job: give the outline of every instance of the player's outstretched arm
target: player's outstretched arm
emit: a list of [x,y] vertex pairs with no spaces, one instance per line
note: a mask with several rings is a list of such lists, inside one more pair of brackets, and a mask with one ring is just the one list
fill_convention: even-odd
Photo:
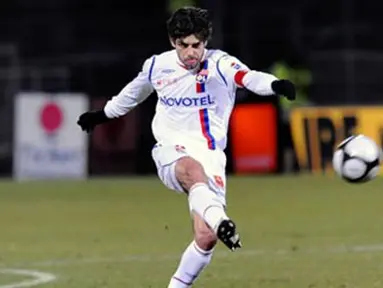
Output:
[[230,79],[237,87],[245,88],[251,91],[256,94],[261,95],[280,95],[285,97],[290,100],[295,100],[296,94],[295,88],[294,84],[290,81],[286,79],[278,79],[273,75],[268,73],[252,70],[242,63],[236,58],[232,56],[226,55],[219,60],[219,65],[220,69],[226,77]]
[[108,122],[113,119],[118,118],[125,115],[140,103],[144,101],[153,91],[153,88],[150,81],[151,73],[155,58],[153,57],[146,60],[140,73],[129,83],[121,90],[119,94],[111,98],[106,104],[103,109],[94,111],[89,111],[82,114],[76,123],[81,127],[83,131],[90,132],[98,125]]
[[280,95],[285,97],[289,100],[295,100],[296,96],[295,86],[290,80],[284,79],[278,79],[274,76],[270,74],[257,71],[251,70],[244,73],[237,72],[238,83],[242,84],[246,88],[251,91],[259,95]]

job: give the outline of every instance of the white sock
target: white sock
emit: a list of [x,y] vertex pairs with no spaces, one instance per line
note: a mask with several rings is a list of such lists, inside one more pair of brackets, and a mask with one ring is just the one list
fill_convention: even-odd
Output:
[[215,231],[216,231],[219,225],[223,219],[229,219],[225,212],[223,205],[219,200],[216,194],[212,191],[209,188],[205,183],[197,183],[191,187],[188,198],[192,211],[193,211],[203,218],[208,225]]
[[194,240],[186,249],[184,252],[180,262],[178,268],[170,281],[168,288],[185,288],[190,287],[200,274],[206,266],[211,261],[212,255],[213,250],[205,251],[198,247]]

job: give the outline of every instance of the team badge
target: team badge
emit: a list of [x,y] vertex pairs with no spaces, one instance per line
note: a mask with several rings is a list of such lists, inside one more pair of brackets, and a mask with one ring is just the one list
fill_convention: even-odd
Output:
[[202,75],[198,74],[196,77],[196,81],[199,83],[205,83],[207,79],[207,75]]
[[202,69],[196,76],[196,81],[199,83],[205,83],[207,79],[208,75],[208,73],[207,69]]

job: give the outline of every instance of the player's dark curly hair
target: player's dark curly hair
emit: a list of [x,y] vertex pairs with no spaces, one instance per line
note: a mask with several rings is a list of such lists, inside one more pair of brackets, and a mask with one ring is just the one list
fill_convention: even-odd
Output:
[[167,28],[169,36],[173,41],[177,39],[186,37],[194,34],[199,40],[204,42],[209,41],[212,35],[212,23],[210,19],[208,11],[204,9],[193,7],[185,7],[181,8],[174,12],[167,22]]

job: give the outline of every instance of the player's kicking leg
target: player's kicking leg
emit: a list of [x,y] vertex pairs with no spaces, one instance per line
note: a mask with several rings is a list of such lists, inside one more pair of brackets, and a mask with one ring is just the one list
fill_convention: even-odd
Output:
[[233,221],[229,219],[224,210],[223,206],[215,193],[208,188],[208,180],[202,167],[199,162],[189,157],[183,157],[176,162],[175,171],[176,178],[187,192],[190,206],[192,211],[194,234],[194,239],[189,245],[184,252],[178,267],[169,284],[168,288],[183,288],[190,287],[203,270],[210,262],[213,250],[219,238],[227,247],[233,251],[241,246],[238,233],[236,231],[236,227]]
[[176,178],[188,194],[188,199],[191,209],[196,215],[200,216],[222,242],[231,250],[235,250],[241,247],[238,233],[236,231],[236,227],[234,223],[226,214],[224,207],[215,193],[208,187],[208,179],[201,164],[191,157],[183,157],[176,162],[175,171]]

